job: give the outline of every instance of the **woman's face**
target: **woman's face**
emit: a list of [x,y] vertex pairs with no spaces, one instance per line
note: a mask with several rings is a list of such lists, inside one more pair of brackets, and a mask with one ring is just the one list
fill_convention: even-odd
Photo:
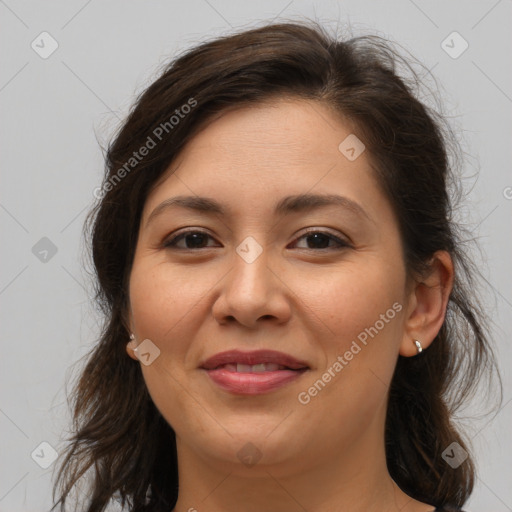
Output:
[[[370,460],[382,446],[388,389],[399,353],[413,355],[415,348],[404,327],[407,307],[406,276],[398,227],[390,205],[371,173],[368,155],[348,127],[325,106],[313,101],[285,99],[224,113],[192,139],[148,197],[143,212],[130,281],[130,322],[138,344],[147,339],[138,350],[144,378],[153,402],[176,433],[179,455],[194,456],[242,471],[255,462],[289,471],[356,452],[360,458],[363,445]],[[338,202],[305,208],[303,203],[286,198],[305,195],[341,197]],[[232,349],[244,353],[205,364],[210,357]],[[304,370],[290,369],[283,353],[295,359]],[[178,196],[188,198],[189,206],[182,204],[162,204]],[[256,354],[244,360],[244,354],[267,349],[281,354]],[[218,205],[218,210],[206,208],[202,198]],[[220,361],[228,365],[214,370]]]

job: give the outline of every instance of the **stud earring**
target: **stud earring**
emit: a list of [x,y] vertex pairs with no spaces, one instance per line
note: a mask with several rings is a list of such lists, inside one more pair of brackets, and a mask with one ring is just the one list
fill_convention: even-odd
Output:
[[422,352],[423,350],[422,346],[421,345],[420,341],[416,340],[414,340],[414,342],[417,348],[417,352],[418,354]]

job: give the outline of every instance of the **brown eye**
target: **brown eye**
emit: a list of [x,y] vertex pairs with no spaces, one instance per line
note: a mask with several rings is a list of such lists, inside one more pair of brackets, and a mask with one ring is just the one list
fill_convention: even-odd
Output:
[[[305,239],[308,247],[298,247],[299,249],[324,250],[333,250],[351,247],[350,243],[328,232],[317,230],[311,230],[302,235],[297,240]],[[201,249],[211,247],[206,245],[209,239],[213,239],[208,233],[198,230],[189,230],[176,235],[165,242],[163,247],[184,250]],[[177,244],[184,240],[185,246]]]
[[[305,239],[308,246],[301,248],[310,249],[338,249],[352,246],[349,243],[327,232],[316,230],[310,230],[297,239],[298,240]],[[334,246],[329,246],[330,242],[334,242]]]
[[[164,243],[164,247],[170,248],[169,247],[181,249],[197,249],[204,248],[206,242],[207,243],[208,238],[213,238],[205,232],[196,230],[191,231],[187,231],[177,235],[172,238]],[[186,247],[180,247],[176,244],[184,239]]]

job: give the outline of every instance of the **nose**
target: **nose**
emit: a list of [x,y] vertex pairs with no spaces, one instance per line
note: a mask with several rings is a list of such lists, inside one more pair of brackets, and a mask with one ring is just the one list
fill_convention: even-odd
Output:
[[277,268],[273,268],[267,251],[263,251],[254,261],[243,258],[238,252],[233,255],[232,266],[220,283],[220,290],[219,295],[212,308],[212,314],[219,324],[224,325],[231,323],[238,323],[250,329],[256,329],[264,322],[271,322],[277,324],[285,323],[289,320],[291,312],[291,291],[284,280],[282,274]]

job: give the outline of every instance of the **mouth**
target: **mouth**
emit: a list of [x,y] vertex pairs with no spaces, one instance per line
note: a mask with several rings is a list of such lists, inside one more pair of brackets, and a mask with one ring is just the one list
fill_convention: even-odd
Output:
[[288,354],[271,350],[261,350],[248,352],[244,352],[237,350],[231,350],[214,355],[202,363],[199,367],[208,370],[212,370],[222,368],[232,372],[245,373],[257,373],[269,371],[275,371],[288,370],[297,371],[310,369],[308,364]]
[[277,389],[297,379],[310,368],[306,363],[286,354],[274,351],[264,350],[249,352],[234,350],[217,354],[203,362],[199,369],[205,370],[212,381],[223,390],[234,394],[255,395],[269,392]]
[[220,365],[214,368],[210,368],[213,370],[223,369],[230,372],[245,373],[253,373],[272,372],[285,370],[298,371],[302,371],[308,368],[300,368],[294,369],[286,366],[273,363],[261,363],[252,365],[239,363],[227,363],[229,364]]

